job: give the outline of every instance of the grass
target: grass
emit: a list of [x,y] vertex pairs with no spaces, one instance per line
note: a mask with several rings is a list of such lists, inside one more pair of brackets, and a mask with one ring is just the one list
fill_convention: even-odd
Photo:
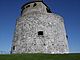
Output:
[[80,60],[80,54],[9,54],[11,55],[6,54],[4,55],[0,55],[0,60]]

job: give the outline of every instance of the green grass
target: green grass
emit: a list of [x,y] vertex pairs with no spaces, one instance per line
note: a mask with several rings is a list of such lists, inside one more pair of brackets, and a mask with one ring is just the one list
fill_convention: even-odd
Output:
[[9,55],[0,55],[0,60],[80,60],[80,54],[11,54]]

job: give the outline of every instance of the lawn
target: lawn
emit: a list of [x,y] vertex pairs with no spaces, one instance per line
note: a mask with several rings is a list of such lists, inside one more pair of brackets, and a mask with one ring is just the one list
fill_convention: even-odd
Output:
[[0,55],[0,60],[80,60],[80,54],[4,54],[6,55],[2,54],[4,55]]

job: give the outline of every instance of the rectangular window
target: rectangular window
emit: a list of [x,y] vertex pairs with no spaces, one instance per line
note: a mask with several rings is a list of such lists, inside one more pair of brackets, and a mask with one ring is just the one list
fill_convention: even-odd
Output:
[[13,50],[15,50],[15,46],[13,46]]
[[39,31],[38,34],[38,36],[41,35],[39,36],[43,36],[43,31]]

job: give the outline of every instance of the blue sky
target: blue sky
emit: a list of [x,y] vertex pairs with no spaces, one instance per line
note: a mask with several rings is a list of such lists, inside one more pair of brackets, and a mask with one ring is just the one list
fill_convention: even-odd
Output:
[[[70,52],[73,52],[80,53],[80,0],[44,0],[45,3],[50,7],[51,11],[60,15],[64,17],[65,27],[67,32],[69,45]],[[13,38],[15,26],[16,20],[20,15],[20,13],[21,9],[20,9],[23,4],[29,1],[30,0],[0,0],[0,51],[10,51]]]

